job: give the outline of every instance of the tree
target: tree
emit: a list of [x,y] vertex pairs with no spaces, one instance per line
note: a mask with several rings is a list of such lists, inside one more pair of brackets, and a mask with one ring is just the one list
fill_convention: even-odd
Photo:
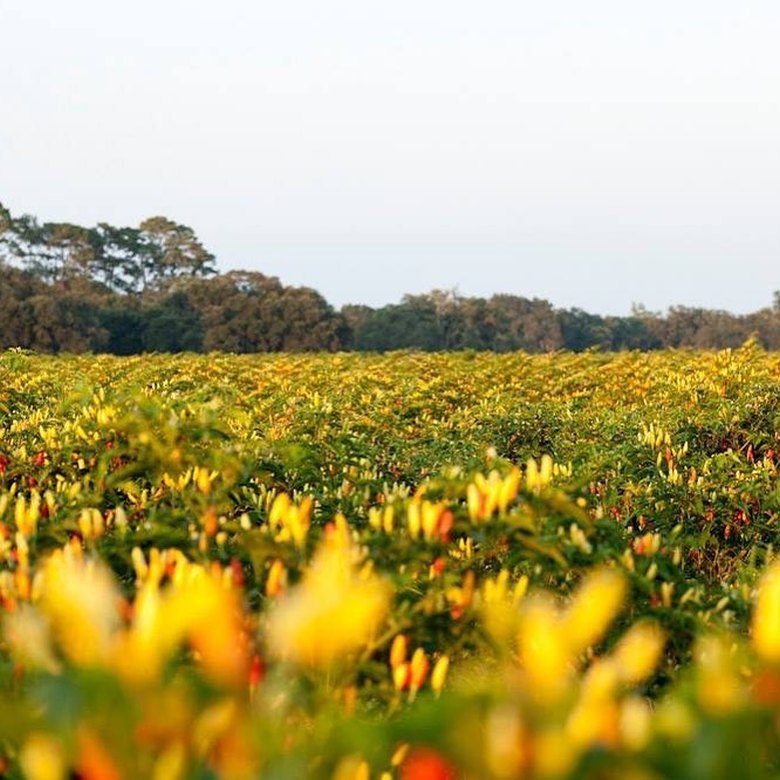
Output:
[[206,351],[219,350],[248,353],[286,350],[293,351],[334,350],[342,348],[347,334],[345,322],[319,294],[309,288],[284,287],[278,279],[255,272],[233,272],[211,279],[192,279],[177,281],[175,289],[184,293],[201,316],[203,327],[203,347]]
[[125,295],[120,298],[114,297],[99,313],[100,323],[107,335],[103,349],[108,353],[118,355],[130,355],[142,353],[145,347],[144,339],[146,326],[143,310]]
[[356,346],[358,335],[374,311],[370,306],[357,304],[349,304],[342,306],[340,311],[340,315],[344,324],[344,334],[342,340],[342,348],[350,350],[354,349]]
[[91,265],[101,250],[97,232],[70,223],[40,222],[33,216],[25,215],[13,218],[8,210],[0,205],[0,258],[9,263],[18,263],[43,280],[51,283],[78,276],[88,275]]
[[609,328],[601,316],[592,314],[577,308],[558,311],[558,315],[562,336],[564,348],[575,352],[579,352],[592,347],[599,347],[605,349],[609,349],[611,345],[611,337]]
[[7,231],[11,230],[13,223],[12,217],[10,211],[0,201],[0,243],[4,235]]
[[38,248],[42,242],[41,227],[33,216],[25,215],[14,218],[6,208],[0,205],[0,260],[10,265],[26,264],[25,259],[31,256]]
[[214,256],[204,248],[191,228],[174,222],[164,217],[158,216],[144,220],[139,227],[139,239],[137,244],[139,281],[143,290],[150,284],[158,284],[164,280],[182,276],[195,277],[215,275]]
[[177,353],[187,351],[196,352],[202,350],[203,340],[203,329],[202,318],[185,293],[181,291],[174,291],[162,298],[160,302],[146,310],[144,318],[143,343],[145,351]]
[[40,351],[56,353],[62,352],[77,353],[102,350],[105,346],[108,334],[101,324],[100,311],[106,300],[105,291],[86,278],[74,278],[60,281],[46,287],[28,299],[32,312],[33,323],[30,347]]
[[28,267],[46,281],[56,282],[79,276],[88,277],[92,265],[96,257],[101,251],[97,235],[94,231],[69,223],[43,223],[40,232],[40,242],[27,261]]
[[610,335],[610,349],[615,351],[626,350],[648,350],[658,348],[661,343],[657,330],[657,320],[649,316],[632,316],[625,317],[608,317],[603,321]]
[[549,352],[560,348],[563,344],[563,338],[557,316],[552,306],[548,301],[540,299],[529,299],[512,295],[493,295],[488,302],[488,307],[492,312],[496,325],[496,332],[492,348],[498,351],[507,351],[521,349],[531,352]]
[[386,306],[376,310],[367,319],[356,336],[356,345],[359,350],[382,351],[413,348],[429,351],[440,349],[442,341],[435,306],[424,296],[406,296],[400,304]]
[[278,322],[285,323],[279,348],[285,351],[334,351],[342,348],[343,339],[346,334],[345,324],[323,297],[317,291],[307,287],[285,287],[281,293],[278,312],[279,316]]
[[41,222],[31,215],[14,216],[0,203],[0,259],[12,264],[19,264],[49,283],[80,276],[99,282],[116,293],[138,293],[150,288],[158,289],[173,278],[208,276],[215,274],[214,256],[205,249],[191,228],[160,216],[145,219],[138,228],[112,226],[102,222],[93,228],[86,228],[69,223]]
[[33,340],[34,314],[30,299],[45,290],[43,283],[27,272],[10,266],[0,260],[0,349],[11,347],[30,347]]
[[143,258],[144,250],[141,232],[138,228],[112,226],[106,223],[99,223],[95,230],[97,234],[100,248],[90,267],[90,275],[112,291],[124,294],[141,292],[144,286],[147,273],[143,266],[144,262]]

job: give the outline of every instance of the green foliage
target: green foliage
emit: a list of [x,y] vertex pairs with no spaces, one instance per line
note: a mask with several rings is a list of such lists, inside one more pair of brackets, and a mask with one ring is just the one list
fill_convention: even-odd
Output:
[[[109,767],[137,777],[166,769],[174,776],[366,777],[358,771],[418,778],[453,768],[480,777],[767,777],[777,772],[779,670],[750,649],[751,607],[762,570],[775,560],[780,501],[777,460],[780,420],[779,357],[751,345],[715,353],[444,354],[226,356],[46,357],[15,349],[0,354],[0,605],[9,616],[42,610],[53,624],[21,623],[51,638],[53,663],[18,662],[12,637],[0,649],[0,757],[14,772],[54,750],[69,769],[96,778]],[[214,651],[197,632],[171,650],[154,681],[139,682],[121,654],[87,664],[75,661],[37,589],[46,581],[47,561],[70,558],[97,561],[108,565],[124,610],[114,629],[116,643],[136,624],[140,596],[155,554],[160,561],[160,604],[181,585],[175,571],[216,572],[240,601],[242,619],[236,629],[246,656],[262,659],[265,677],[248,693],[243,666],[238,681],[217,679],[197,659]],[[353,550],[362,568],[351,589],[377,578],[388,590],[389,608],[370,640],[324,671],[275,656],[273,620],[285,603],[275,586],[305,589],[316,555],[334,541]],[[619,573],[626,595],[619,613],[599,618],[600,601],[588,605],[605,628],[577,657],[582,669],[563,692],[537,702],[522,645],[524,590],[548,589],[566,606],[595,572]],[[665,631],[666,646],[653,671],[631,690],[604,701],[588,698],[589,679],[631,630],[649,619]],[[438,699],[427,682],[412,695],[389,661],[398,634],[429,660],[449,658],[451,684]],[[159,339],[184,310],[208,319],[208,282],[196,281],[158,297]],[[224,293],[255,303],[284,289],[262,276],[223,278]],[[75,626],[100,598],[70,604]],[[350,616],[333,612],[328,632],[348,631]],[[184,593],[182,602],[197,618],[204,599]],[[216,648],[228,666],[235,636]],[[577,727],[577,700],[591,708]],[[393,764],[392,757],[404,743],[413,751]],[[31,283],[21,271],[14,284]],[[324,582],[309,600],[316,605]]]

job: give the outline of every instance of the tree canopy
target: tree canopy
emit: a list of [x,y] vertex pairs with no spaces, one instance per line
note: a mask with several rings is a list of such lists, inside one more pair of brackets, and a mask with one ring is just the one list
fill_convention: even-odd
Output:
[[721,348],[737,346],[752,337],[768,349],[780,349],[780,292],[775,292],[771,305],[747,316],[678,305],[659,315],[636,305],[628,317],[603,316],[578,309],[556,309],[549,301],[504,293],[481,299],[443,290],[404,297],[399,303],[375,308],[352,304],[337,311],[312,288],[285,286],[278,278],[247,270],[218,274],[215,256],[204,247],[192,228],[160,215],[144,219],[136,228],[102,223],[90,228],[64,222],[42,222],[32,215],[15,216],[0,203],[0,347],[19,346],[47,352],[105,351],[123,355],[143,352],[224,351],[243,353],[282,351],[389,350],[471,350],[547,352],[564,349],[643,350],[671,347]]

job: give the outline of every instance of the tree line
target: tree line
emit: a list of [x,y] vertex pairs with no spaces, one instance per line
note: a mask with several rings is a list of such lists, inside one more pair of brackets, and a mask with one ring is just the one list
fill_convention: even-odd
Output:
[[668,347],[721,348],[738,346],[751,337],[768,349],[780,349],[780,294],[775,292],[772,305],[751,314],[735,315],[724,311],[677,306],[660,315],[635,306],[629,316],[601,316],[575,308],[561,309],[542,299],[503,294],[487,298],[467,297],[448,290],[405,296],[399,303],[376,308],[351,304],[336,310],[313,288],[282,285],[278,278],[250,271],[217,272],[214,255],[207,251],[191,228],[160,216],[145,219],[138,227],[117,227],[104,223],[88,228],[68,223],[42,222],[30,215],[14,216],[0,203],[0,348],[22,347],[44,352],[106,352],[123,355],[146,352],[223,351],[242,353],[285,351],[386,351],[395,349],[524,351],[658,349]]

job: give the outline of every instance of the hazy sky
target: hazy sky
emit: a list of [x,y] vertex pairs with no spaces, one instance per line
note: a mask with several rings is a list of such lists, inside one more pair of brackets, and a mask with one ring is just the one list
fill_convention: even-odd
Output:
[[634,301],[659,310],[676,303],[749,311],[768,304],[780,283],[780,4],[775,0],[655,0],[641,3],[622,0],[272,0],[172,1],[0,0],[0,198],[14,213],[31,212],[46,220],[132,224],[157,213],[190,225],[218,259],[220,269],[249,268],[319,289],[333,304],[395,302],[405,293],[457,287],[464,294],[516,293],[601,312],[625,313]]

